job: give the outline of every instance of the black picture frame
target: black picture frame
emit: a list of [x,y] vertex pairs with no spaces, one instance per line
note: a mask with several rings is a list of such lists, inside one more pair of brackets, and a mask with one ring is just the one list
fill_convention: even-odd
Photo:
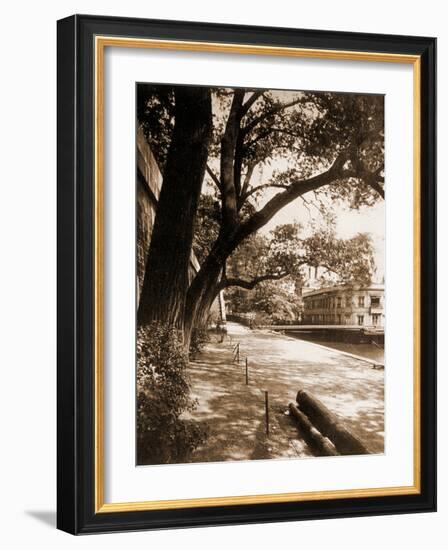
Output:
[[[58,200],[58,295],[58,357],[57,408],[58,424],[57,491],[58,495],[57,528],[74,534],[135,530],[363,516],[436,511],[436,146],[436,42],[435,38],[262,27],[77,15],[57,21],[58,152],[57,156]],[[95,256],[94,230],[95,226],[94,190],[95,141],[94,112],[95,99],[94,40],[97,35],[282,47],[388,53],[420,56],[421,66],[421,134],[420,138],[421,194],[420,230],[421,240],[421,311],[420,322],[421,356],[420,382],[421,392],[421,481],[419,494],[380,496],[287,502],[95,513],[95,380],[94,376]]]

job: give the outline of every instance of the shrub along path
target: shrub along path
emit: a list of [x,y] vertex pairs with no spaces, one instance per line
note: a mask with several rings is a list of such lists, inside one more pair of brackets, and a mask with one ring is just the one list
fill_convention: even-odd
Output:
[[[193,395],[198,399],[198,407],[191,415],[197,421],[207,423],[209,427],[209,436],[205,444],[194,452],[191,461],[198,462],[304,457],[313,455],[310,450],[300,437],[296,426],[287,413],[289,403],[294,402],[298,389],[306,389],[325,404],[331,410],[343,418],[347,427],[375,453],[382,453],[384,448],[384,371],[375,369],[368,363],[315,344],[265,330],[251,330],[239,324],[228,322],[227,327],[229,337],[223,343],[211,342],[197,358],[191,362],[189,369]],[[264,390],[269,390],[270,432],[266,437]],[[240,342],[240,364],[233,362],[232,346]],[[249,385],[245,385],[245,356],[249,363]]]

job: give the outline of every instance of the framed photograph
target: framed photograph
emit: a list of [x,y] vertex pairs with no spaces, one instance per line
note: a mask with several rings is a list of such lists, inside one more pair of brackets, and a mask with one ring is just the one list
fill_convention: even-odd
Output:
[[75,15],[58,23],[58,527],[72,534],[434,511],[436,504],[436,412],[435,101],[436,40],[432,38]]

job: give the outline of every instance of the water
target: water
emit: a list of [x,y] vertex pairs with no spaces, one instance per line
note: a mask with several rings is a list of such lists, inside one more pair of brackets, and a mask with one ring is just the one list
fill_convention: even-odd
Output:
[[334,349],[342,351],[377,361],[382,364],[384,364],[384,349],[374,344],[366,343],[354,343],[338,342],[319,339],[314,335],[292,333],[294,332],[288,332],[287,334],[296,338],[316,343]]

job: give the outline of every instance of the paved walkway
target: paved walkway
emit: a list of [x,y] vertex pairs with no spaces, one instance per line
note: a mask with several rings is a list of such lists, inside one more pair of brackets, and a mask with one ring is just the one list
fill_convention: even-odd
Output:
[[[196,420],[207,423],[209,427],[209,437],[205,445],[197,449],[191,460],[196,462],[298,457],[311,456],[310,450],[300,437],[295,424],[287,414],[288,403],[295,401],[298,389],[306,389],[342,418],[350,429],[367,444],[373,453],[382,453],[384,448],[384,371],[373,369],[369,363],[312,343],[264,330],[251,330],[236,323],[227,323],[229,338],[221,344],[213,341],[189,367],[193,394],[198,400],[198,406],[193,415]],[[266,437],[264,398],[264,390],[269,390],[270,414],[270,436]],[[240,343],[240,365],[232,362],[232,344]],[[245,356],[249,362],[249,385],[245,386]]]

